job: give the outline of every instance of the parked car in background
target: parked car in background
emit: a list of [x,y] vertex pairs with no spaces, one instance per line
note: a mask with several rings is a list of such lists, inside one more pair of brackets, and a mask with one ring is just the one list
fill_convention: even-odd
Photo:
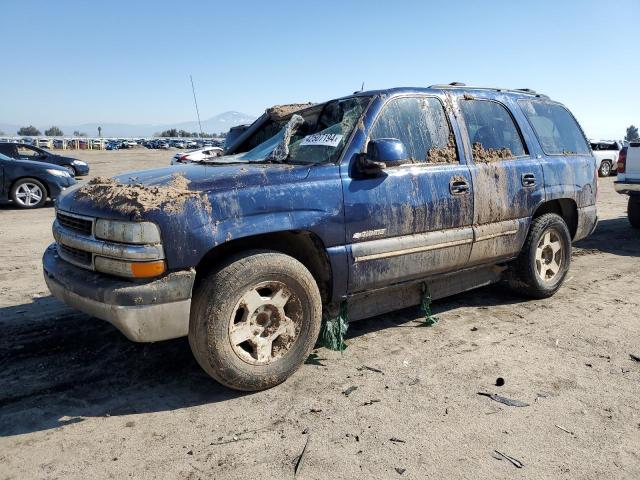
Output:
[[[53,229],[55,240],[43,256],[44,277],[52,294],[73,307],[109,321],[133,341],[158,341],[187,335],[196,360],[207,373],[226,386],[246,391],[270,388],[285,380],[306,361],[318,338],[322,315],[358,320],[505,280],[517,293],[538,299],[552,296],[561,286],[570,268],[572,243],[590,235],[596,224],[597,173],[592,152],[578,123],[563,105],[533,91],[465,87],[458,84],[361,92],[312,106],[282,119],[282,126],[268,117],[252,125],[228,155],[209,161],[207,168],[189,164],[119,175],[110,185],[89,183],[60,197]],[[146,196],[143,204],[130,195],[136,190]]]
[[40,162],[57,165],[63,167],[73,176],[83,176],[89,174],[89,165],[85,162],[71,157],[67,157],[55,154],[49,151],[31,145],[12,143],[0,143],[0,153],[17,160],[24,160]]
[[591,147],[596,160],[598,171],[600,177],[606,177],[610,175],[616,174],[618,163],[618,159],[619,153],[622,147],[622,142],[618,141],[613,141],[602,140],[598,141],[591,141]]
[[29,209],[41,207],[46,203],[47,198],[56,199],[62,191],[76,183],[75,180],[65,168],[56,165],[35,161],[14,159],[0,153],[0,203],[12,202],[19,208]]
[[219,147],[213,147],[213,146],[186,152],[179,152],[174,155],[171,161],[171,165],[201,162],[205,160],[209,160],[215,157],[221,156],[223,153],[223,149]]
[[619,153],[618,162],[618,177],[614,184],[615,190],[619,193],[628,195],[628,210],[627,208],[628,219],[632,227],[640,229],[640,142],[629,142],[628,146],[621,149]]

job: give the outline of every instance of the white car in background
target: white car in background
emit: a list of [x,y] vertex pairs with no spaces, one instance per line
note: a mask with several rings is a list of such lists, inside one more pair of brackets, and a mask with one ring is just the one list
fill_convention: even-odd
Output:
[[628,208],[627,212],[629,221],[633,228],[640,229],[640,141],[631,141],[628,146],[621,149],[618,161],[618,177],[614,184],[614,188],[618,193],[628,195]]
[[623,146],[621,141],[602,140],[596,141],[592,140],[590,143],[595,157],[599,175],[601,177],[606,177],[613,174],[617,171],[619,153]]
[[223,149],[219,147],[209,146],[203,148],[186,152],[180,152],[175,154],[171,161],[171,165],[199,162],[205,160],[211,159],[211,158],[223,155]]

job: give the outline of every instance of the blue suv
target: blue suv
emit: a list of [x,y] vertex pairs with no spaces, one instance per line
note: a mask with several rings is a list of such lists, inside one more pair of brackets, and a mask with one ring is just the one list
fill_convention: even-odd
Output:
[[205,371],[224,385],[241,390],[259,390],[281,383],[302,364],[314,346],[323,321],[346,313],[349,322],[420,303],[427,295],[434,299],[502,281],[526,297],[547,298],[559,289],[571,264],[571,243],[589,235],[596,226],[596,162],[579,124],[564,106],[535,91],[469,87],[453,84],[363,92],[298,109],[272,108],[236,137],[223,156],[208,161],[95,179],[66,191],[59,199],[53,230],[56,242],[47,249],[43,259],[45,279],[52,293],[75,308],[111,322],[131,340],[145,342],[188,336],[194,356]]

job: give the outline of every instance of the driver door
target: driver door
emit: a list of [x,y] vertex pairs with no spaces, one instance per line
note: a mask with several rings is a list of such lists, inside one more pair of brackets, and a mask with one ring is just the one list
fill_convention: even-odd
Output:
[[365,123],[369,125],[363,151],[369,141],[382,138],[393,138],[401,140],[411,158],[406,164],[387,168],[380,175],[362,178],[344,170],[342,174],[346,228],[346,241],[349,254],[349,294],[355,293],[458,269],[467,264],[473,241],[473,193],[471,175],[460,146],[459,133],[453,117],[438,96],[415,95],[374,100]]

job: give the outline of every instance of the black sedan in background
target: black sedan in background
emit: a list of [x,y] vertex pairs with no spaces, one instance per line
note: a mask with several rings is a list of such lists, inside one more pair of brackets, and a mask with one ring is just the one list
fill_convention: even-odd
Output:
[[8,157],[18,160],[26,160],[47,163],[62,166],[74,176],[81,176],[88,175],[89,171],[89,167],[86,162],[69,157],[54,154],[43,149],[30,145],[18,143],[0,142],[0,153]]
[[6,203],[12,201],[17,207],[30,209],[43,206],[48,198],[53,200],[58,197],[63,190],[77,183],[68,170],[63,167],[46,163],[26,160],[17,160],[0,154],[0,203]]

